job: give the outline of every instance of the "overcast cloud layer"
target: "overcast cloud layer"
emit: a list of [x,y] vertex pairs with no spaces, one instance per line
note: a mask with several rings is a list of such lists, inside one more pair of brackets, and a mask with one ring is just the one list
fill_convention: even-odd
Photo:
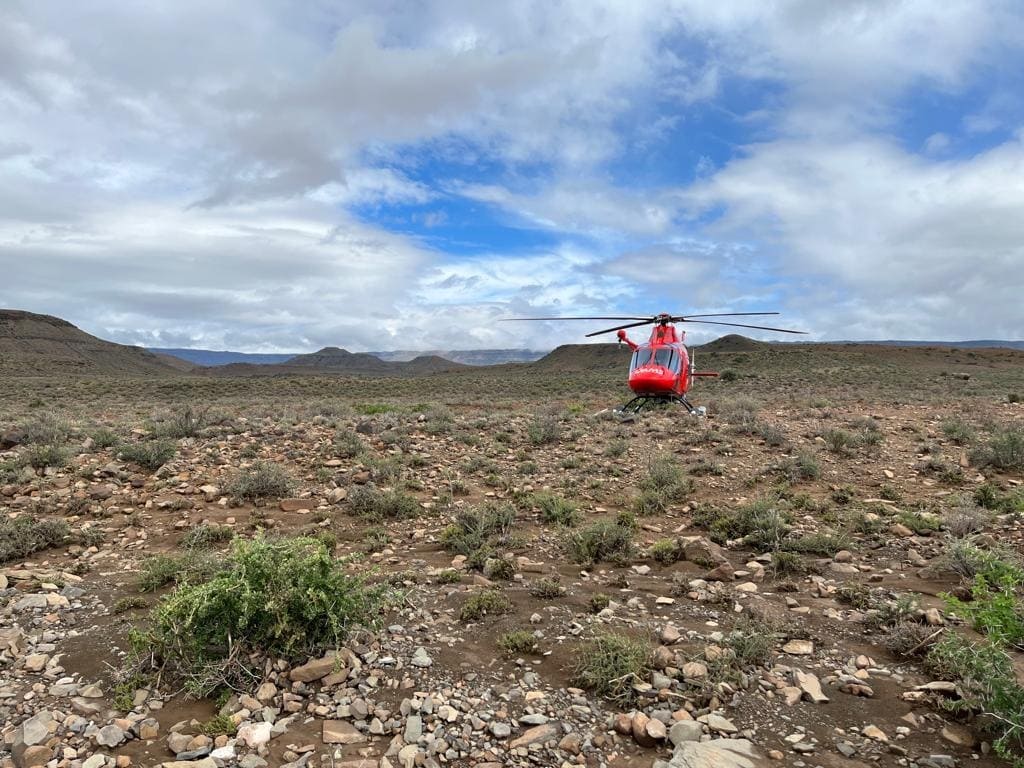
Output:
[[[550,346],[582,339],[588,324],[492,324],[510,315],[782,310],[784,325],[809,329],[813,338],[1024,338],[1024,6],[1017,2],[780,1],[521,2],[178,2],[170,4],[7,1],[0,13],[0,306],[58,315],[99,336],[132,344],[297,352],[334,344],[354,350]],[[691,330],[695,342],[719,334]]]

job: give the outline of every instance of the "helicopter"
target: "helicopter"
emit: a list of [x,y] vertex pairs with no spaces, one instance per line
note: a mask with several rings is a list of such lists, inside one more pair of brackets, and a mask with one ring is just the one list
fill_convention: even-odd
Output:
[[[638,413],[649,405],[674,403],[684,406],[691,415],[703,415],[705,409],[693,407],[686,396],[695,378],[719,376],[717,372],[697,371],[692,357],[685,347],[685,331],[675,329],[675,323],[701,323],[795,334],[803,334],[807,332],[788,329],[704,319],[713,318],[779,315],[779,312],[749,312],[685,315],[672,315],[664,312],[650,317],[620,316],[588,317],[546,317],[508,318],[513,321],[600,320],[633,321],[629,323],[585,334],[587,338],[616,331],[619,344],[626,343],[633,352],[629,368],[628,384],[635,397],[614,411],[621,413]],[[654,325],[647,343],[637,344],[628,337],[625,329]]]

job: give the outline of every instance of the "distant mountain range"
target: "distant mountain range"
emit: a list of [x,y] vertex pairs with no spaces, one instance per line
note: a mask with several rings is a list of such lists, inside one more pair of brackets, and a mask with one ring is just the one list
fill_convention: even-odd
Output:
[[[466,365],[480,366],[501,364],[511,362],[532,362],[544,356],[546,352],[526,349],[494,349],[488,350],[409,351],[407,350],[361,353],[354,354],[366,354],[386,362],[408,362],[420,357],[439,357],[449,361]],[[196,365],[205,366],[219,366],[241,363],[264,365],[282,364],[304,355],[300,353],[265,354],[178,348],[147,348],[151,352],[176,357]]]
[[[355,353],[331,346],[313,353],[294,355],[268,355],[176,349],[149,350],[105,341],[84,332],[60,318],[15,310],[0,309],[0,381],[3,376],[102,375],[175,376],[182,374],[212,376],[368,375],[373,376],[418,376],[462,371],[474,366],[520,363],[536,369],[591,370],[618,368],[628,362],[629,348],[613,344],[564,345],[546,354],[523,349],[450,351],[439,354],[407,352]],[[1000,348],[1024,351],[1024,341],[978,340],[959,342],[885,340],[873,342],[801,342],[807,346],[840,348],[851,344],[902,347]],[[778,342],[761,342],[731,333],[697,348],[705,352],[751,352],[791,345]]]

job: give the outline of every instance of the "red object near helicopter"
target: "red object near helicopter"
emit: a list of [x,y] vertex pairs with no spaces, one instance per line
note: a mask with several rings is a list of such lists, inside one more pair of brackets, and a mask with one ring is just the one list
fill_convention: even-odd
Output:
[[[686,331],[677,331],[674,323],[693,322],[801,334],[806,332],[778,328],[702,319],[697,318],[777,315],[779,312],[744,312],[734,313],[675,316],[663,313],[650,317],[569,317],[513,318],[512,320],[538,321],[553,320],[630,320],[635,322],[586,334],[591,337],[616,331],[619,342],[627,344],[633,351],[627,383],[636,396],[616,411],[636,413],[652,403],[675,403],[683,405],[692,414],[698,410],[685,398],[694,378],[719,376],[714,372],[697,371],[684,343]],[[655,325],[646,344],[638,344],[629,339],[625,329],[649,324]]]

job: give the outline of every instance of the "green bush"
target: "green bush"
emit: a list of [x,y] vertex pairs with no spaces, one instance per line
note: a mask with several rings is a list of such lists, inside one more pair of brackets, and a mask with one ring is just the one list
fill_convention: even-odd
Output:
[[24,455],[24,459],[27,464],[35,469],[39,470],[49,467],[59,468],[66,465],[68,458],[68,453],[63,447],[53,444],[41,444],[31,444]]
[[61,417],[49,412],[43,412],[24,425],[26,443],[38,445],[58,445],[67,441],[71,432],[70,424]]
[[926,658],[926,665],[937,679],[958,682],[963,698],[941,701],[943,707],[958,713],[981,712],[980,719],[985,729],[994,736],[993,746],[995,753],[1011,762],[1014,768],[1021,768],[1024,762],[1024,688],[1017,681],[1013,660],[1003,649],[988,641],[972,643],[953,633],[946,633],[942,639],[931,647]]
[[467,557],[468,566],[476,570],[482,570],[486,560],[492,556],[497,546],[510,543],[510,536],[515,520],[515,508],[506,503],[489,503],[477,508],[460,512],[452,523],[441,534],[441,545],[449,552]]
[[154,422],[153,434],[174,439],[178,439],[197,436],[210,422],[209,415],[210,407],[197,408],[190,405],[186,405],[176,410],[162,415]]
[[780,546],[782,550],[793,553],[812,554],[822,556],[833,556],[838,552],[851,546],[851,539],[846,534],[836,534],[823,532],[793,538],[789,538],[782,541]]
[[155,440],[123,445],[119,451],[119,456],[124,460],[138,465],[149,470],[154,471],[158,469],[173,458],[177,451],[175,443],[170,440]]
[[391,519],[396,520],[410,519],[418,516],[420,509],[419,505],[415,498],[403,492],[390,490],[380,490],[371,486],[360,486],[353,490],[348,499],[349,509],[355,515],[371,520]]
[[552,414],[547,414],[535,418],[527,427],[527,435],[529,443],[536,446],[549,445],[559,441],[561,434],[561,429],[559,421],[556,415]]
[[63,544],[71,532],[65,521],[54,519],[39,519],[25,515],[14,518],[0,518],[0,563],[25,558],[39,551]]
[[101,449],[110,448],[118,446],[120,442],[120,436],[112,430],[107,428],[99,428],[90,435],[95,448]]
[[531,595],[540,599],[550,600],[559,598],[565,595],[566,591],[557,577],[552,578],[541,578],[535,581],[531,586],[529,590]]
[[610,521],[598,521],[570,535],[567,542],[569,551],[575,562],[587,565],[593,565],[603,561],[623,562],[631,556],[633,550],[632,529]]
[[588,609],[591,613],[596,614],[609,607],[611,599],[608,595],[601,593],[593,594],[588,602]]
[[188,679],[192,694],[207,695],[215,683],[233,682],[240,684],[241,663],[251,653],[299,660],[338,647],[355,627],[373,623],[385,597],[381,589],[368,587],[362,578],[347,574],[342,563],[332,558],[321,542],[307,538],[270,540],[261,536],[251,540],[236,540],[224,570],[206,583],[180,585],[152,611],[152,627],[140,640],[140,645],[163,665],[165,670]]
[[477,621],[488,615],[500,615],[512,611],[512,602],[497,589],[486,589],[471,596],[465,601],[460,612],[460,621],[469,622]]
[[990,438],[987,444],[972,452],[971,459],[974,464],[981,467],[991,466],[1004,470],[1024,470],[1024,427],[1013,426],[996,430]]
[[658,562],[667,565],[674,563],[680,560],[682,554],[678,539],[661,539],[653,544],[650,549],[650,557]]
[[1024,570],[1016,559],[1004,559],[997,553],[976,548],[972,552],[969,545],[962,545],[954,555],[960,568],[968,569],[966,563],[970,561],[970,569],[974,571],[970,601],[963,601],[951,595],[944,595],[948,606],[960,616],[970,621],[975,629],[984,634],[993,642],[1018,649],[1024,649]]
[[531,653],[535,652],[537,648],[537,639],[531,632],[523,630],[506,633],[500,636],[498,640],[498,646],[509,655],[517,655]]
[[640,490],[658,492],[670,501],[680,501],[693,491],[694,485],[692,479],[688,478],[674,456],[669,454],[662,454],[651,459],[648,464],[646,476],[639,482]]
[[741,539],[750,546],[763,552],[778,549],[789,533],[791,516],[789,512],[781,507],[778,499],[765,498],[736,509],[726,510],[704,507],[694,514],[694,524],[708,528],[711,540],[724,545],[728,540]]
[[208,524],[200,524],[187,532],[179,544],[185,549],[209,549],[220,543],[231,541],[235,535],[232,528],[226,525]]
[[366,451],[366,447],[361,438],[355,432],[347,431],[340,431],[336,433],[333,443],[333,451],[334,455],[340,458],[352,458],[361,455]]
[[157,554],[142,561],[137,587],[142,592],[152,592],[170,583],[178,584],[205,582],[221,569],[222,564],[211,556]]
[[579,522],[579,512],[576,504],[555,494],[547,492],[533,493],[530,499],[532,505],[539,509],[542,522],[546,524],[556,524],[568,527],[573,527]]
[[942,430],[945,436],[954,443],[958,445],[966,445],[972,442],[975,438],[975,434],[973,428],[967,423],[961,419],[955,417],[944,420],[942,424]]
[[608,633],[598,635],[579,649],[571,678],[572,684],[606,698],[619,706],[627,706],[635,697],[634,682],[646,682],[651,670],[651,649],[645,642],[625,635]]
[[281,466],[270,462],[257,462],[248,468],[243,470],[227,484],[226,491],[229,496],[238,501],[254,501],[269,498],[280,498],[288,496],[294,490],[294,481],[287,471]]

